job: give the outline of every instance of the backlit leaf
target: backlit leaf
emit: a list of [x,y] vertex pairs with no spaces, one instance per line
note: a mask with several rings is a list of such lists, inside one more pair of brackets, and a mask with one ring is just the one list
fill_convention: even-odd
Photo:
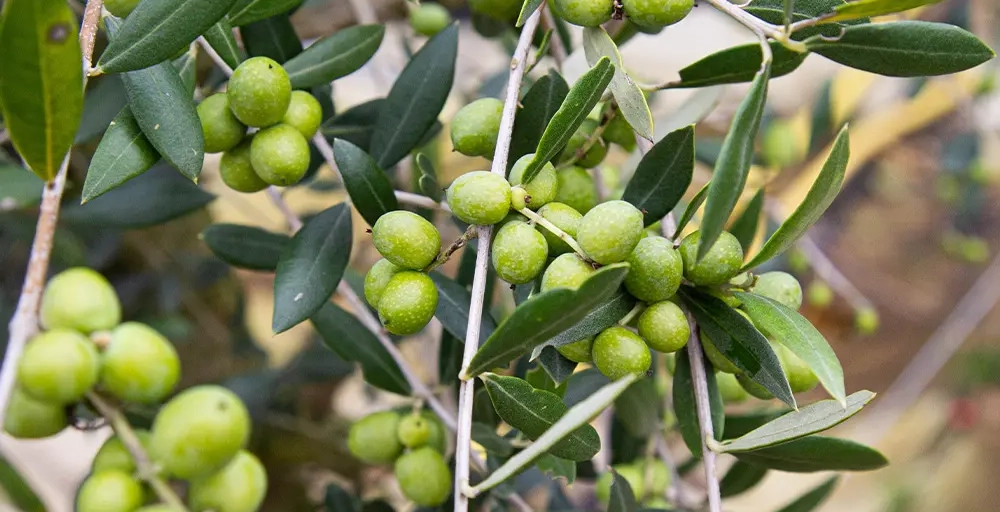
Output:
[[608,57],[615,68],[615,72],[609,87],[621,113],[635,131],[645,139],[652,141],[654,134],[654,122],[645,95],[642,90],[625,71],[624,63],[617,47],[603,27],[584,28],[583,45],[588,64],[595,65],[603,57]]

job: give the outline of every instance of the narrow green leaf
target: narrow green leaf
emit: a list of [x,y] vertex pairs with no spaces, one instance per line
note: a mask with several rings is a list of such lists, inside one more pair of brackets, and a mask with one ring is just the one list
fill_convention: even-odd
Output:
[[610,493],[610,498],[607,510],[609,512],[636,512],[638,506],[634,492],[627,480],[616,471],[612,469],[613,478]]
[[737,219],[732,224],[729,228],[729,232],[735,236],[743,249],[744,253],[748,252],[759,229],[761,215],[765,198],[764,189],[760,188]]
[[558,155],[600,99],[614,76],[614,67],[609,59],[604,57],[574,83],[560,107],[546,127],[535,150],[535,155],[523,173],[522,181],[526,183],[531,181],[544,165]]
[[[839,5],[846,4],[845,0],[801,0],[796,2],[792,17],[793,23],[830,14]],[[819,24],[798,29],[792,35],[792,40],[801,41],[820,34],[827,37],[837,37],[846,26],[871,22],[868,18],[861,18],[854,20]],[[744,10],[748,13],[772,24],[784,24],[785,12],[780,0],[774,1],[766,0],[764,1],[753,1]]]
[[265,271],[274,271],[277,267],[281,255],[286,249],[290,242],[290,238],[283,234],[272,233],[257,227],[232,224],[212,224],[203,230],[200,237],[214,254],[219,258],[229,264],[240,268]]
[[379,114],[385,103],[385,99],[376,99],[352,107],[328,120],[321,127],[322,133],[328,138],[338,138],[348,141],[366,151],[370,151],[372,134]]
[[125,106],[109,125],[91,160],[82,192],[81,202],[85,203],[115,188],[146,171],[160,160],[160,155],[142,132],[129,107]]
[[572,376],[578,364],[561,355],[554,347],[544,347],[537,360],[547,374],[557,383],[562,383]]
[[224,17],[211,27],[204,34],[205,39],[227,65],[234,69],[238,67],[241,62],[246,59],[246,52],[238,45],[234,36],[233,27],[229,19]]
[[26,169],[16,165],[0,163],[0,211],[4,211],[21,208],[37,204],[41,198],[42,192],[45,184],[37,176]]
[[528,466],[539,457],[561,442],[581,427],[585,426],[612,403],[622,392],[639,377],[630,375],[611,383],[597,391],[575,406],[571,408],[553,425],[531,445],[515,455],[474,488],[474,492],[479,493],[497,486],[515,475]]
[[753,451],[796,440],[831,428],[845,421],[856,414],[875,397],[875,393],[865,390],[850,395],[843,404],[835,400],[822,400],[781,416],[738,438],[724,443],[724,451],[728,452]]
[[537,460],[536,465],[541,472],[548,475],[554,479],[559,478],[563,478],[566,484],[570,485],[575,481],[577,472],[577,466],[576,462],[549,454],[545,454]]
[[374,56],[382,41],[385,30],[384,25],[361,25],[343,29],[318,41],[284,64],[284,68],[288,72],[293,88],[302,89],[328,83],[357,71]]
[[641,379],[633,384],[615,400],[615,412],[621,417],[629,419],[623,425],[625,429],[631,436],[639,438],[647,438],[653,435],[660,426],[662,419],[662,401],[653,379]]
[[[707,56],[679,71],[681,80],[666,84],[663,88],[667,89],[682,88],[698,88],[716,85],[749,82],[753,80],[761,68],[762,58],[761,46],[756,42],[726,49]],[[777,42],[771,42],[773,58],[771,69],[771,79],[789,74],[800,66],[809,54],[801,53],[789,49]]]
[[516,23],[516,27],[520,29],[526,21],[542,4],[543,0],[524,0],[521,10]]
[[546,372],[541,366],[535,366],[524,373],[524,379],[536,389],[548,391],[562,398],[566,389],[566,385],[556,383]]
[[415,158],[415,162],[421,174],[418,180],[418,185],[422,194],[436,201],[440,201],[442,197],[442,189],[437,179],[437,173],[432,161],[425,153],[418,153]]
[[809,49],[831,60],[850,67],[886,76],[903,77],[934,76],[954,73],[975,67],[993,58],[995,53],[974,35],[963,29],[949,24],[920,21],[899,21],[890,23],[867,24],[847,27],[838,39],[811,38],[806,43]]
[[756,466],[740,461],[736,461],[729,469],[719,483],[721,497],[725,498],[735,496],[743,493],[751,489],[763,480],[767,473],[768,469],[764,467]]
[[472,440],[481,445],[484,449],[501,457],[509,457],[513,452],[513,446],[505,439],[499,436],[492,426],[477,422],[472,423]]
[[732,439],[740,437],[778,417],[791,412],[791,409],[781,408],[776,410],[772,409],[760,409],[743,413],[727,415],[723,439]]
[[742,309],[746,311],[757,328],[762,332],[787,348],[806,363],[817,376],[824,387],[834,399],[843,404],[846,396],[843,369],[835,353],[821,333],[806,319],[796,311],[772,299],[748,293],[736,292],[736,296],[743,302]]
[[91,78],[88,82],[88,88],[85,98],[81,122],[76,134],[74,143],[79,144],[89,142],[106,131],[111,122],[127,104],[124,87],[118,75],[106,75],[108,76]]
[[569,407],[576,405],[597,391],[611,382],[607,377],[602,374],[595,368],[592,367],[572,374],[566,381],[566,390],[563,396],[563,402]]
[[[566,414],[567,409],[558,396],[550,392],[536,389],[522,379],[490,373],[484,373],[481,378],[495,408],[500,417],[512,427],[519,430],[530,439],[536,440],[552,427],[556,422]],[[595,429],[587,424],[570,431],[567,436],[548,450],[552,455],[576,461],[590,460],[600,450],[600,440]]]
[[901,12],[923,6],[938,3],[942,0],[859,0],[839,5],[835,9],[835,13],[832,17],[824,18],[823,22],[831,22],[868,17],[874,17]]
[[291,59],[303,51],[302,43],[295,32],[287,14],[274,16],[240,27],[241,38],[250,56],[266,56],[282,64]]
[[730,361],[751,379],[767,389],[776,397],[794,408],[796,403],[779,361],[765,337],[755,328],[753,324],[721,300],[698,289],[682,286],[678,293],[694,316],[703,335],[707,335],[718,350]]
[[410,387],[402,372],[391,356],[372,333],[352,315],[328,301],[324,301],[318,310],[312,314],[310,319],[326,346],[346,360],[356,362],[361,366],[366,382],[381,389],[402,395],[409,395],[411,391]]
[[615,69],[614,75],[610,83],[609,87],[622,115],[639,135],[648,140],[653,142],[654,130],[654,121],[645,96],[642,90],[625,71],[625,67],[620,53],[614,42],[603,27],[584,28],[583,45],[588,64],[595,66],[602,56],[609,58]]
[[[439,293],[438,305],[435,316],[446,330],[461,341],[465,340],[469,317],[468,313],[471,302],[471,294],[465,287],[438,272],[433,272],[429,275],[435,283]],[[480,344],[484,343],[496,329],[496,322],[484,307],[481,321],[480,336]]]
[[116,73],[143,69],[163,62],[186,47],[225,16],[235,0],[143,0],[123,22],[120,29],[103,53],[97,67],[105,73]]
[[582,320],[593,310],[617,292],[628,270],[628,264],[622,263],[606,266],[592,275],[577,291],[561,288],[547,291],[534,296],[516,309],[493,333],[475,355],[466,372],[465,377],[472,377],[496,367],[503,366],[554,336],[574,326]]
[[331,483],[326,486],[323,504],[327,512],[362,512],[362,505],[358,497],[354,496],[343,489],[339,486]]
[[76,17],[65,2],[32,0],[7,0],[0,15],[0,81],[0,104],[6,129],[15,148],[30,169],[46,182],[54,178],[72,144],[81,119],[83,107],[82,56],[78,40]]
[[538,358],[545,347],[551,347],[556,348],[598,334],[609,327],[616,325],[618,321],[625,317],[636,306],[637,300],[626,292],[620,291],[609,298],[603,303],[596,307],[575,325],[533,349],[531,360]]
[[878,469],[888,464],[887,459],[879,452],[869,447],[848,440],[819,436],[811,436],[805,438],[751,452],[739,452],[733,454],[737,459],[760,466],[781,471],[796,472],[839,471],[866,471]]
[[228,16],[231,22],[235,26],[240,26],[265,19],[291,10],[301,4],[304,0],[237,0],[230,10]]
[[5,497],[18,511],[25,512],[45,512],[46,508],[35,492],[24,478],[20,475],[15,467],[7,461],[5,457],[0,457],[0,491]]
[[832,492],[839,481],[840,476],[833,476],[820,485],[797,499],[788,505],[782,508],[779,512],[811,512],[817,508]]
[[399,208],[392,185],[385,173],[368,154],[348,141],[337,139],[333,144],[335,160],[352,203],[369,225],[374,225],[378,218],[384,214]]
[[706,200],[705,212],[701,222],[698,258],[703,258],[718,238],[727,222],[745,185],[754,153],[754,143],[760,124],[767,95],[770,65],[758,72],[746,97],[742,102],[734,117],[729,131],[724,140],[720,155],[715,165]]
[[373,157],[383,169],[391,168],[420,143],[424,135],[434,124],[451,90],[454,78],[458,44],[458,24],[453,24],[430,39],[413,57],[397,78],[380,113],[372,138],[371,152]]
[[352,237],[351,212],[347,203],[340,203],[318,214],[307,222],[295,235],[278,262],[274,287],[274,309],[272,327],[275,333],[283,332],[310,317],[328,302],[342,277],[350,256]]
[[512,136],[508,164],[508,171],[517,160],[526,154],[534,152],[547,126],[564,101],[569,91],[569,87],[563,78],[556,70],[552,69],[548,74],[538,79],[530,88],[521,101],[522,106],[516,114]]
[[[702,458],[700,423],[697,414],[693,379],[689,358],[685,350],[677,353],[672,389],[674,410],[682,438],[692,454],[696,458]],[[717,383],[714,369],[706,362],[705,368],[713,427],[714,439],[721,440],[725,428],[724,404]]]
[[161,163],[152,167],[148,171],[84,205],[70,204],[65,206],[61,215],[61,220],[85,226],[97,226],[103,228],[135,229],[160,224],[201,208],[214,199],[214,195],[206,192],[165,164]]
[[197,45],[192,45],[189,49],[171,63],[184,85],[189,97],[193,97],[196,88],[197,74]]
[[753,268],[781,254],[806,232],[822,215],[832,203],[841,189],[850,155],[848,129],[846,125],[839,134],[823,167],[803,201],[766,242],[761,249],[743,268],[748,269]]
[[659,221],[677,205],[691,183],[695,162],[695,134],[693,125],[672,132],[655,144],[640,162],[626,188],[622,199],[644,212],[644,221],[647,226]]
[[701,188],[687,205],[683,213],[678,221],[677,228],[672,238],[677,239],[687,225],[694,217],[698,210],[704,202],[711,184],[711,182],[708,182]]

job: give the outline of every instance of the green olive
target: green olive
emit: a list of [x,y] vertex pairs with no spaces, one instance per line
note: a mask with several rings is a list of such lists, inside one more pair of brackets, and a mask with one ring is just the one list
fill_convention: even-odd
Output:
[[452,120],[451,127],[451,139],[455,150],[467,156],[482,156],[492,159],[496,149],[496,143],[499,132],[503,108],[503,102],[494,98],[482,98],[466,105],[456,113]]
[[738,382],[746,392],[755,397],[762,400],[769,400],[774,398],[773,394],[761,385],[755,382],[745,374],[741,373],[735,375]]
[[76,499],[76,512],[132,512],[142,505],[145,495],[142,485],[128,473],[118,470],[105,470],[93,474],[84,481],[79,490]]
[[575,253],[567,253],[556,257],[545,270],[542,278],[541,291],[559,288],[577,289],[595,272],[594,268],[585,262]]
[[724,355],[719,350],[705,332],[701,331],[700,335],[703,351],[716,370],[721,372],[740,375],[741,370]]
[[15,438],[26,439],[38,439],[52,436],[62,431],[69,424],[65,406],[37,400],[26,394],[19,388],[15,388],[12,393],[4,421],[4,429],[6,433]]
[[280,123],[291,126],[301,133],[306,140],[310,139],[316,134],[322,122],[323,113],[322,107],[317,99],[309,93],[304,91],[292,91],[289,105]]
[[662,301],[650,305],[640,316],[638,322],[639,335],[643,338],[651,349],[664,353],[676,352],[686,345],[690,336],[690,327],[684,312],[675,303],[668,301]]
[[552,8],[558,16],[567,22],[576,25],[586,27],[597,27],[610,20],[612,16],[614,8],[614,4],[613,0],[555,0],[552,4]]
[[395,411],[385,411],[371,414],[357,421],[351,426],[348,436],[348,448],[355,457],[364,462],[371,464],[383,464],[395,461],[404,448],[397,435],[400,417]]
[[513,21],[518,15],[522,6],[521,0],[468,0],[470,10],[474,12],[483,14],[499,21]]
[[858,310],[855,315],[855,327],[860,334],[865,335],[869,335],[873,334],[878,330],[879,322],[878,312],[874,309],[869,307]]
[[630,21],[641,27],[654,28],[668,26],[678,22],[687,16],[694,6],[694,0],[622,0],[624,10]]
[[486,171],[473,171],[462,175],[453,181],[447,190],[447,201],[454,215],[466,223],[481,225],[491,225],[501,222],[507,215],[511,207],[511,186],[501,175]]
[[687,236],[683,239],[679,248],[684,264],[684,277],[699,286],[707,286],[724,284],[737,274],[743,263],[744,254],[738,239],[730,233],[723,231],[702,259],[698,260],[698,255],[700,240],[700,232],[696,231]]
[[589,257],[598,263],[605,265],[625,261],[642,238],[644,231],[644,222],[642,213],[632,205],[624,201],[616,200],[603,203],[590,210],[582,219],[579,225],[576,238],[580,246]]
[[230,150],[240,143],[246,134],[247,127],[237,119],[231,111],[226,93],[218,93],[208,97],[198,105],[197,110],[204,135],[205,146],[203,150],[207,153],[216,153]]
[[746,401],[750,396],[738,380],[736,375],[730,373],[720,372],[716,372],[716,383],[725,404],[737,404]]
[[530,209],[537,210],[555,199],[558,191],[558,180],[554,166],[549,162],[545,163],[529,183],[522,184],[523,174],[534,157],[534,153],[530,153],[523,156],[516,161],[510,172],[508,180],[511,185],[523,187],[530,199],[526,204]]
[[[612,467],[629,485],[635,497],[640,498],[645,495],[645,478],[642,469],[636,464],[619,464]],[[610,471],[603,474],[598,478],[595,489],[595,493],[597,498],[601,503],[605,504],[609,502],[614,475]]]
[[138,4],[140,0],[105,0],[103,5],[107,10],[108,12],[117,17],[124,18],[128,16],[135,8]]
[[651,364],[651,354],[644,340],[638,335],[622,327],[615,326],[604,330],[595,338],[592,349],[593,362],[600,372],[612,380],[617,380],[630,374],[643,375],[648,371]]
[[380,217],[372,228],[373,244],[380,254],[395,265],[404,269],[421,270],[431,264],[438,255],[441,247],[440,234],[433,224],[422,217],[412,212],[401,210],[397,210],[385,214]]
[[228,187],[239,192],[252,193],[266,189],[270,185],[260,177],[254,169],[251,160],[251,138],[244,141],[231,150],[224,152],[220,160],[219,169],[222,180]]
[[803,295],[801,287],[797,279],[788,273],[777,271],[773,271],[760,274],[752,290],[753,293],[772,299],[792,309],[797,310],[801,307]]
[[364,292],[366,300],[372,307],[377,307],[380,299],[386,287],[393,276],[404,270],[386,259],[380,259],[372,266],[366,275],[364,283]]
[[597,189],[593,178],[587,170],[581,167],[573,166],[557,171],[558,185],[558,192],[554,201],[568,205],[582,214],[589,212],[598,203]]
[[192,481],[188,493],[191,512],[254,512],[258,510],[266,495],[268,480],[265,469],[257,457],[245,450],[240,450],[225,467],[209,476]]
[[602,135],[602,139],[609,143],[613,143],[617,144],[627,151],[632,152],[637,144],[634,130],[622,114],[619,111],[618,115],[614,116],[606,125]]
[[[136,464],[134,459],[119,436],[115,435],[107,439],[96,454],[92,463],[92,471],[95,473],[106,470],[119,470],[130,474],[135,472],[136,468]],[[144,449],[148,450],[151,435],[149,431],[136,428],[134,432]]]
[[400,442],[404,446],[411,449],[418,448],[428,444],[432,434],[430,423],[422,414],[415,413],[402,417],[397,428],[397,436]]
[[409,20],[416,33],[426,36],[432,36],[445,29],[453,21],[449,12],[443,5],[435,3],[421,3],[418,7],[414,8],[410,11]]
[[66,329],[55,329],[36,335],[27,345],[18,364],[18,383],[23,391],[37,400],[60,405],[67,405],[78,401],[97,383],[100,366],[100,358],[96,348],[91,340],[77,332]]
[[581,125],[568,142],[563,151],[559,161],[562,163],[572,162],[575,158],[575,164],[584,168],[592,168],[597,166],[603,161],[607,154],[608,149],[605,143],[602,139],[595,140],[589,147],[583,155],[578,154],[587,144],[593,133],[600,123],[592,119],[587,119]]
[[115,290],[103,276],[92,269],[81,267],[77,267],[63,271],[50,279],[43,293],[40,312],[41,325],[46,329],[68,328],[87,334],[95,331],[111,329],[121,321],[121,306]]
[[[538,210],[538,214],[544,218],[571,237],[575,237],[581,220],[583,216],[578,211],[563,203],[553,202],[547,204]],[[561,254],[574,251],[568,244],[557,235],[539,224],[536,228],[542,233],[548,245],[550,254]]]
[[786,378],[793,393],[804,393],[812,390],[818,385],[819,381],[818,377],[809,366],[809,365],[795,354],[785,347],[776,343],[772,343],[772,347],[778,356]]
[[414,334],[422,330],[430,321],[433,317],[438,303],[438,293],[433,281],[426,273],[412,271],[402,271],[392,277],[386,287],[378,304],[378,312],[380,320],[388,331],[397,335],[407,335]]
[[451,492],[452,478],[451,472],[440,453],[429,447],[422,447],[409,452],[402,455],[396,460],[394,470],[395,475],[404,495],[418,505],[425,507],[435,507],[445,502]]
[[626,289],[635,297],[646,302],[654,302],[663,301],[674,295],[679,288],[683,273],[683,262],[679,252],[675,250],[671,241],[659,236],[648,236],[640,240],[626,260],[631,266],[625,280]]
[[532,281],[543,271],[548,255],[548,245],[544,236],[529,224],[521,222],[509,222],[500,229],[495,238],[491,256],[492,263],[499,277],[510,284],[524,284]]
[[115,328],[111,333],[111,341],[103,351],[101,359],[100,382],[102,388],[113,396],[125,402],[143,404],[152,404],[160,402],[173,390],[180,378],[180,361],[177,353],[172,344],[158,332],[143,324],[135,322],[127,322]]
[[279,63],[267,57],[252,57],[241,63],[234,71],[230,78],[227,91],[230,105],[234,115],[245,125],[263,128],[280,122],[287,110],[291,99],[291,83],[287,73]]
[[298,183],[305,175],[308,170],[310,161],[310,152],[308,142],[296,128],[285,124],[276,124],[257,132],[251,141],[250,152],[250,158],[253,169],[262,180],[272,185],[281,186],[289,186]]
[[589,337],[568,344],[557,347],[557,351],[562,355],[571,361],[578,363],[588,363],[593,361],[592,352],[594,337]]

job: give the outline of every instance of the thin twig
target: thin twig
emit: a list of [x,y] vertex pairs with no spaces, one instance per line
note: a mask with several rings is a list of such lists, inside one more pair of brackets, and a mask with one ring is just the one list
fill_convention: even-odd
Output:
[[[791,50],[802,53],[808,50],[804,44],[790,38],[783,28],[764,21],[748,13],[728,0],[704,0],[709,4],[726,14],[760,36],[763,40],[765,55],[771,52],[766,39],[770,37]],[[768,57],[765,62],[771,62]]]
[[570,246],[571,249],[586,261],[591,261],[579,245],[574,238],[537,213],[528,208],[524,208],[517,211],[533,222],[541,226]]
[[433,209],[437,209],[448,212],[451,212],[449,205],[444,201],[438,202],[429,197],[415,193],[397,190],[395,193],[397,200],[401,203],[423,208]]
[[[55,176],[43,189],[39,215],[24,282],[15,312],[9,323],[9,336],[5,354],[0,371],[0,425],[4,423],[6,411],[16,380],[16,368],[26,343],[38,330],[38,314],[52,250],[54,237],[68,170],[70,152],[68,150]],[[87,4],[79,36],[82,56],[83,82],[80,87],[86,88],[87,70],[91,69],[93,50],[104,0],[91,0]]]
[[233,70],[215,50],[205,38],[204,36],[199,36],[197,42],[214,63],[228,76],[233,75]]
[[186,512],[188,509],[166,481],[161,478],[157,470],[128,421],[120,410],[106,401],[94,391],[87,394],[87,399],[108,422],[135,462],[138,477],[149,484],[160,500],[174,510]]
[[709,448],[709,440],[714,441],[714,435],[706,375],[701,345],[698,335],[698,330],[693,318],[688,313],[688,321],[691,328],[691,333],[687,346],[695,397],[696,408],[700,431],[703,464],[705,469],[706,487],[709,508],[709,512],[721,512],[721,497],[718,478],[716,474],[716,453]]
[[285,202],[280,190],[274,186],[269,186],[266,191],[273,204],[277,207],[286,221],[290,229],[294,233],[301,229],[303,224],[300,218],[291,209],[289,205]]
[[[561,71],[564,63],[567,58],[567,52],[562,39],[557,33],[551,37],[551,55],[555,63],[556,70]],[[551,12],[551,7],[547,4],[540,7],[542,14],[542,21],[544,28],[558,32],[557,26],[554,18]]]
[[428,273],[443,265],[449,260],[452,255],[467,244],[469,240],[477,238],[478,234],[478,230],[473,226],[469,226],[464,234],[457,239],[439,254],[435,259],[424,271]]

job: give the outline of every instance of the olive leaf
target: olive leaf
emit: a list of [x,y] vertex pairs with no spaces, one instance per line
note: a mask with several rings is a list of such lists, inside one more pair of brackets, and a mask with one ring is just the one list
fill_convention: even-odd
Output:
[[[792,9],[791,19],[793,23],[813,18],[823,18],[822,24],[797,29],[792,35],[792,39],[800,41],[818,34],[834,38],[838,36],[842,28],[851,25],[871,22],[868,18],[862,17],[857,19],[834,22],[827,21],[837,7],[847,4],[847,0],[796,0]],[[786,6],[783,0],[752,0],[744,10],[749,13],[767,22],[778,25],[783,25],[786,18]]]
[[765,198],[764,192],[764,188],[760,188],[757,192],[737,219],[733,221],[728,230],[739,242],[744,252],[747,253],[751,247],[758,231]]
[[[756,42],[726,49],[707,56],[679,71],[681,80],[664,84],[663,89],[682,88],[697,88],[717,85],[748,82],[752,81],[760,70],[763,57],[761,45]],[[793,51],[776,42],[770,43],[773,57],[771,68],[771,79],[789,74],[801,65],[809,54]]]
[[835,7],[835,15],[828,17],[824,17],[822,22],[826,23],[860,18],[881,16],[901,12],[923,6],[938,3],[942,0],[858,0],[853,2],[842,4]]
[[386,28],[381,25],[360,25],[343,29],[316,42],[284,64],[293,88],[302,89],[328,83],[357,71],[374,56],[382,41]]
[[521,28],[526,21],[542,4],[543,0],[525,0],[521,9],[515,27]]
[[627,201],[643,212],[645,225],[650,225],[660,220],[673,209],[683,196],[691,182],[695,163],[695,142],[694,125],[672,132],[654,145],[641,160],[623,195],[623,200]]
[[673,235],[673,239],[677,239],[687,225],[694,217],[699,208],[702,206],[708,193],[712,181],[708,181],[695,195],[687,205],[679,220],[678,221],[676,230]]
[[[460,341],[464,341],[469,321],[469,312],[471,301],[471,294],[465,287],[444,275],[438,272],[431,272],[430,276],[434,282],[439,294],[439,298],[435,316],[441,323],[443,327]],[[496,328],[496,322],[484,307],[480,324],[480,345],[486,341]]]
[[738,452],[733,454],[737,459],[766,468],[790,472],[847,471],[868,471],[878,469],[888,464],[887,459],[879,452],[869,447],[848,440],[819,436],[812,436],[751,452]]
[[732,439],[740,437],[793,410],[786,408],[780,408],[775,410],[758,410],[742,413],[735,413],[727,415],[725,427],[723,434],[723,439]]
[[537,360],[545,372],[554,382],[558,384],[562,383],[572,376],[578,364],[561,355],[554,347],[549,346],[542,349]]
[[205,39],[227,65],[234,69],[246,58],[246,53],[237,43],[233,31],[233,26],[230,22],[231,20],[224,17],[211,27],[204,34]]
[[262,20],[289,11],[301,4],[304,0],[237,0],[228,13],[228,17],[233,25],[239,26]]
[[[700,459],[702,455],[702,437],[697,411],[694,385],[689,358],[685,350],[677,353],[674,374],[674,384],[672,388],[674,409],[678,422],[679,429],[683,440],[694,457]],[[726,417],[724,413],[724,404],[717,383],[714,370],[706,360],[705,369],[714,437],[721,441],[725,426]]]
[[809,491],[781,509],[777,512],[811,512],[826,500],[838,483],[840,478],[839,476],[833,476],[820,485]]
[[607,512],[635,512],[638,508],[635,494],[628,481],[612,468],[613,479],[610,491],[610,497]]
[[622,424],[625,429],[631,436],[639,438],[649,438],[661,426],[663,409],[662,401],[653,379],[641,379],[630,386],[614,402],[616,414],[629,420]]
[[547,454],[540,457],[535,464],[542,473],[548,475],[551,479],[563,478],[566,484],[570,485],[575,481],[577,473],[577,462]]
[[399,208],[391,182],[385,173],[367,153],[355,145],[345,140],[336,139],[333,143],[334,157],[345,187],[355,207],[366,221],[372,226],[384,214]]
[[36,204],[40,201],[45,184],[34,174],[19,166],[0,162],[0,202],[5,208],[17,209]]
[[303,51],[302,44],[291,23],[287,14],[282,14],[248,24],[240,27],[241,40],[243,41],[247,51],[252,56],[264,56],[272,59],[283,64]]
[[329,139],[336,138],[348,141],[366,151],[370,151],[372,134],[379,114],[385,103],[386,99],[377,99],[356,105],[338,114],[324,122],[320,131]]
[[118,75],[109,75],[104,77],[96,77],[88,80],[88,87],[85,97],[81,121],[74,140],[74,145],[89,142],[106,131],[113,120],[127,104],[124,87]]
[[425,153],[418,153],[415,158],[416,165],[420,172],[420,176],[418,180],[418,186],[422,194],[436,201],[440,201],[442,197],[442,189],[437,179],[437,173],[432,161]]
[[510,456],[514,449],[510,442],[497,434],[494,427],[478,422],[473,422],[471,432],[472,440],[480,445],[485,449],[502,457],[506,457]]
[[12,464],[4,457],[0,455],[0,489],[4,492],[5,496],[13,507],[20,511],[27,512],[45,512],[45,506],[32,487],[19,473],[16,467]]
[[634,308],[637,302],[635,298],[626,292],[620,291],[610,297],[604,302],[596,307],[575,325],[548,340],[533,349],[531,356],[531,360],[538,358],[546,347],[557,348],[598,334],[609,327],[614,326]]
[[81,202],[85,203],[115,188],[146,171],[160,160],[160,155],[143,133],[132,113],[131,108],[126,105],[109,124],[106,131],[92,157],[82,191]]
[[720,496],[724,498],[739,495],[749,490],[761,482],[768,472],[767,468],[750,464],[742,461],[736,461],[727,471],[719,483],[720,491]]
[[512,135],[508,163],[508,170],[513,167],[514,163],[524,155],[534,152],[549,123],[564,101],[569,91],[569,87],[563,78],[556,70],[552,69],[548,74],[538,79],[529,89],[521,101],[522,106],[516,114]]
[[203,230],[200,237],[216,256],[230,265],[251,270],[272,271],[276,269],[281,256],[290,242],[290,238],[283,234],[273,233],[257,227],[232,224],[212,224]]
[[588,64],[594,65],[603,57],[608,57],[615,68],[614,74],[609,87],[621,113],[635,132],[647,140],[652,141],[654,134],[654,122],[644,93],[625,71],[623,60],[617,46],[603,27],[589,27],[584,29],[583,40],[583,46]]

